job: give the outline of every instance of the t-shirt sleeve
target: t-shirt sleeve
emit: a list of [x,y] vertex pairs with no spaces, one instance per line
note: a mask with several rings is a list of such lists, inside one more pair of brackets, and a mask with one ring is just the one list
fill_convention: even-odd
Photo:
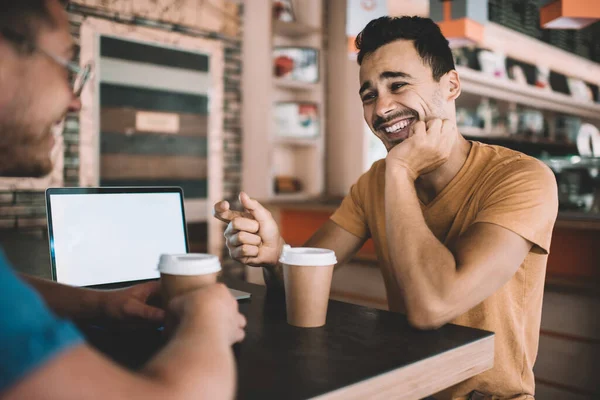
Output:
[[339,207],[330,219],[345,230],[360,238],[369,238],[370,234],[365,206],[370,184],[374,178],[377,172],[378,163],[375,163],[368,172],[362,175],[359,179],[351,188],[349,193],[344,199]]
[[48,309],[37,293],[17,277],[8,265],[0,250],[0,394],[30,373],[67,349],[83,342],[83,338],[76,328],[69,322],[58,319]]
[[557,183],[554,175],[550,169],[537,160],[528,158],[524,158],[507,164],[491,178],[487,190],[488,194],[484,196],[480,210],[473,223],[482,222],[496,224],[512,231],[531,242],[535,245],[533,250],[545,254],[549,253],[553,228],[558,212],[558,204]]

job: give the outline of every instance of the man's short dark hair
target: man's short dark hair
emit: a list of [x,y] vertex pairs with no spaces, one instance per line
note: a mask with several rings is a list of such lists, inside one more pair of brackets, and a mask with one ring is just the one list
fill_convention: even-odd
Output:
[[400,39],[413,41],[415,48],[425,64],[429,65],[432,70],[433,77],[437,82],[445,74],[455,68],[453,56],[448,41],[443,35],[438,25],[432,19],[414,16],[391,17],[386,16],[373,20],[360,32],[355,41],[356,47],[359,51],[357,59],[360,66],[365,57],[385,45]]
[[66,7],[68,0],[2,0],[0,12],[0,35],[5,36],[11,41],[17,45],[19,50],[24,51],[31,51],[36,41],[39,29],[42,24],[47,24],[53,28],[55,22],[50,14],[48,5],[50,1],[59,1],[60,4]]

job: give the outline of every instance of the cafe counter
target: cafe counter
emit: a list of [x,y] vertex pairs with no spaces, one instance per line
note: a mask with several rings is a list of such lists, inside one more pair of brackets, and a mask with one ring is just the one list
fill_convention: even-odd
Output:
[[[547,268],[547,282],[569,285],[579,285],[586,286],[600,284],[600,223],[600,215],[565,212],[560,212],[555,225],[550,253]],[[278,222],[283,237],[287,243],[293,246],[301,246],[330,216],[341,204],[342,198],[322,198],[304,202],[273,202],[266,204]],[[376,261],[375,247],[370,239],[358,253],[356,259],[365,261]]]

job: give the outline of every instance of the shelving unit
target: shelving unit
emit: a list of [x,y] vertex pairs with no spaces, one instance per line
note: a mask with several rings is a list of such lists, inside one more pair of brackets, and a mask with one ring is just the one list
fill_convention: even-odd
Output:
[[318,138],[312,139],[305,139],[285,138],[277,138],[274,143],[277,145],[281,145],[281,146],[285,145],[290,146],[302,146],[315,147],[319,145],[319,140]]
[[517,147],[522,151],[527,152],[526,149],[535,149],[539,151],[544,151],[551,153],[555,156],[564,156],[578,153],[577,147],[575,143],[554,140],[542,137],[534,137],[523,135],[509,135],[505,132],[499,131],[488,133],[482,128],[466,126],[461,128],[459,125],[459,130],[464,137],[469,140],[479,141],[483,143],[499,145],[510,148]]
[[457,66],[457,70],[461,79],[461,86],[463,94],[471,94],[498,100],[525,105],[532,108],[551,111],[594,120],[600,121],[600,104],[585,102],[564,94],[543,89],[528,85],[524,85],[507,79],[500,79],[466,67]]
[[[295,22],[273,21],[272,16],[272,0],[252,0],[244,4],[245,22],[243,42],[242,108],[242,122],[244,129],[242,179],[242,188],[255,198],[262,201],[301,201],[320,196],[324,191],[325,149],[325,90],[324,67],[326,54],[323,48],[322,22],[323,14],[323,0],[293,1]],[[317,104],[320,136],[314,138],[278,137],[275,132],[274,105],[279,102],[303,102]],[[273,48],[278,47],[297,47],[312,47],[318,50],[319,80],[315,83],[306,83],[277,78],[273,75]],[[292,176],[302,183],[302,192],[275,194],[275,180],[276,176]]]
[[[295,22],[273,21],[273,33],[280,36],[284,37],[295,38],[300,38],[311,35],[316,34],[320,34],[321,30],[320,27],[320,23],[316,23],[315,25],[311,25],[299,22]],[[296,2],[294,5],[296,6]]]
[[498,78],[463,66],[456,66],[460,76],[462,93],[456,102],[457,106],[472,110],[484,99],[494,100],[500,114],[505,116],[511,107],[532,110],[541,111],[547,126],[546,136],[521,134],[511,135],[505,129],[486,126],[485,128],[466,126],[459,127],[461,133],[469,139],[509,147],[536,156],[543,156],[549,154],[553,156],[562,156],[578,154],[578,150],[572,135],[569,139],[559,136],[556,131],[557,117],[561,115],[579,118],[582,123],[590,123],[600,127],[600,104],[579,100],[565,94],[520,83],[507,79]]
[[572,157],[554,157],[547,159],[541,160],[547,165],[554,170],[560,171],[568,169],[591,168],[600,169],[600,158],[588,157],[570,156]]
[[278,78],[274,78],[274,82],[276,86],[281,89],[285,89],[297,91],[313,91],[319,89],[319,84],[307,83],[292,81],[285,79]]

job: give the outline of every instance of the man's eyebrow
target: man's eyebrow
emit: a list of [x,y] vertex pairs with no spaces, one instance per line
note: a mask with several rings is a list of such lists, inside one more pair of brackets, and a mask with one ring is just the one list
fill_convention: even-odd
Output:
[[[399,78],[397,77],[408,79],[412,79],[412,76],[410,74],[400,71],[385,71],[380,74],[379,79],[382,80],[393,78]],[[360,87],[359,94],[368,89],[371,87],[371,82],[367,81]]]
[[363,92],[371,87],[371,83],[370,81],[366,81],[366,82],[362,84],[359,90],[359,94]]
[[404,72],[398,71],[385,71],[380,74],[380,79],[399,78],[397,77],[410,79],[413,77],[409,74]]

